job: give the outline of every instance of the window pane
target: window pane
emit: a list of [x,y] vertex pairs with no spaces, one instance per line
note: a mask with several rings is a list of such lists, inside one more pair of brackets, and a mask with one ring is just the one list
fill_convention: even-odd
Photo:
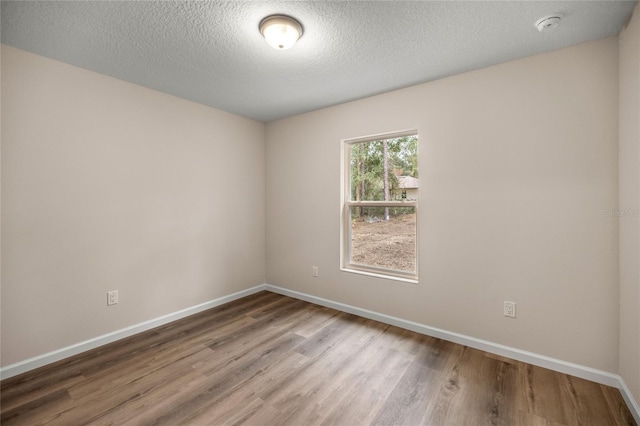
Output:
[[[416,270],[416,218],[415,207],[354,207],[350,210],[351,224],[351,263],[366,266],[395,270],[414,274]],[[385,210],[388,210],[388,220],[384,220],[386,214]]]
[[416,135],[407,136],[350,144],[350,201],[387,201],[418,200],[418,169],[417,156],[418,140]]

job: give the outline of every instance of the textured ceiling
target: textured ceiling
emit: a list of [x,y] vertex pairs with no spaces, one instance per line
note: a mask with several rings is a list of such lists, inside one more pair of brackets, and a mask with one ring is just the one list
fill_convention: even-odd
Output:
[[[301,1],[297,2],[245,1],[1,1],[1,37],[2,43],[257,120],[268,121],[479,68],[616,34],[620,31],[635,5],[634,1],[471,1],[401,1]],[[291,50],[278,51],[269,47],[259,33],[258,25],[262,18],[275,12],[295,16],[304,26],[304,35]],[[558,28],[540,34],[534,26],[535,21],[547,14],[561,13],[564,17]]]

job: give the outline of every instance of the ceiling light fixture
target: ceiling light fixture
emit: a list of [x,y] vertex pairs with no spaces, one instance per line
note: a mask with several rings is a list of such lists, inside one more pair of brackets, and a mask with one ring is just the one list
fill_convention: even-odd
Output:
[[283,50],[288,49],[293,46],[296,42],[303,34],[303,29],[301,24],[293,18],[285,15],[272,15],[263,19],[259,25],[259,29],[269,45],[276,49]]

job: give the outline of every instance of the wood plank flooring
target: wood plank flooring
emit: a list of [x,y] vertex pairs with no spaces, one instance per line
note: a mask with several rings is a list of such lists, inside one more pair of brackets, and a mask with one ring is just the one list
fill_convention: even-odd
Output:
[[1,382],[1,425],[122,425],[497,425],[632,425],[636,424],[617,389],[573,377],[273,293],[262,292]]

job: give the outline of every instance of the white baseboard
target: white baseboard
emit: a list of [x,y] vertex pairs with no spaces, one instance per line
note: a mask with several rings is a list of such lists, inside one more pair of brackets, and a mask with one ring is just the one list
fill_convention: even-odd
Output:
[[409,330],[422,334],[438,338],[523,362],[613,387],[618,388],[638,424],[640,424],[640,407],[623,380],[619,375],[530,352],[480,339],[421,324],[349,305],[268,284],[264,288],[269,291],[324,306]]
[[640,425],[640,406],[633,396],[630,390],[627,386],[623,379],[620,376],[620,386],[618,387],[628,407],[632,413],[634,417],[637,424]]
[[175,312],[97,337],[63,348],[0,368],[0,381],[66,358],[142,332],[212,308],[247,296],[267,289],[263,284],[225,296],[188,308]]

